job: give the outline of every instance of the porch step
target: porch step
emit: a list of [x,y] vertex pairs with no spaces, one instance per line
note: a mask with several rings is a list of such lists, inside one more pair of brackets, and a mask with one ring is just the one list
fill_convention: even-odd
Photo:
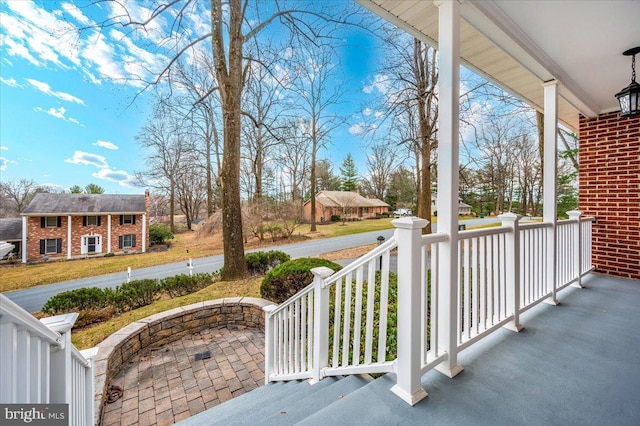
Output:
[[283,383],[274,383],[266,385],[182,421],[178,425],[185,426],[199,426],[220,424],[229,425],[284,425],[293,424],[337,401],[368,384],[373,380],[370,376],[350,376],[346,377],[330,377],[310,386],[307,381],[295,381]]

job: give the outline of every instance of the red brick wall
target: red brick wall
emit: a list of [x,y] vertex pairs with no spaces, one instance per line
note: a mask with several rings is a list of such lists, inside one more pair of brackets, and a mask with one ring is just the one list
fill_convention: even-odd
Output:
[[580,150],[579,154],[580,170],[579,207],[586,215],[597,217],[593,227],[593,263],[598,272],[629,278],[640,279],[640,116],[622,118],[617,112],[601,115],[594,119],[580,118]]
[[40,245],[39,243],[41,239],[53,239],[62,238],[62,252],[55,254],[47,254],[51,259],[60,257],[65,258],[67,254],[67,231],[68,227],[67,216],[61,216],[61,227],[41,228],[41,217],[27,217],[27,256],[29,260],[41,259],[43,255],[40,254]]

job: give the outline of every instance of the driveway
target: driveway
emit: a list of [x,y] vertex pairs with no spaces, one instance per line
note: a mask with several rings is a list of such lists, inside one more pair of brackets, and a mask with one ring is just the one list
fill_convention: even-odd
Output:
[[[38,312],[50,297],[61,292],[83,287],[114,288],[127,280],[127,271],[82,279],[51,284],[28,289],[3,293],[10,299],[29,312]],[[377,237],[381,235],[387,239],[393,235],[394,229],[370,232],[345,236],[314,240],[247,251],[268,250],[280,250],[288,254],[293,258],[317,256],[321,254],[360,246],[377,242]],[[188,257],[182,262],[174,263],[132,270],[131,279],[162,278],[190,272],[187,266]],[[193,273],[199,273],[204,272],[209,273],[220,269],[223,265],[223,255],[193,259]],[[482,219],[473,219],[462,221],[467,227],[500,222],[498,218],[486,218]],[[433,224],[433,232],[437,230],[437,224]]]

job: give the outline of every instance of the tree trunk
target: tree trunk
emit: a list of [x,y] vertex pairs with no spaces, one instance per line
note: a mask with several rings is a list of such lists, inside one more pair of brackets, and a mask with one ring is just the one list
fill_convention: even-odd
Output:
[[222,37],[223,31],[222,7],[219,1],[212,0],[211,16],[212,20],[213,35],[212,40],[217,80],[220,86],[221,101],[223,108],[224,132],[222,169],[220,174],[222,188],[222,216],[224,263],[222,278],[226,280],[231,280],[243,277],[247,271],[244,255],[240,191],[241,105],[243,86],[242,62],[243,58],[242,13],[241,0],[234,0],[229,2],[229,27],[228,70]]
[[174,219],[175,211],[175,182],[173,177],[171,177],[170,180],[169,203],[169,210],[170,229],[172,233],[175,233],[175,223]]

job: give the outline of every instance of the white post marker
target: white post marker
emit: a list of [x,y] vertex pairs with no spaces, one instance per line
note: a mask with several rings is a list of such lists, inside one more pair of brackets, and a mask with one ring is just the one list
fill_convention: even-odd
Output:
[[130,282],[131,278],[131,267],[128,267],[127,270],[127,282]]
[[189,258],[189,260],[187,264],[189,271],[189,275],[192,276],[193,274],[193,265],[192,258]]

